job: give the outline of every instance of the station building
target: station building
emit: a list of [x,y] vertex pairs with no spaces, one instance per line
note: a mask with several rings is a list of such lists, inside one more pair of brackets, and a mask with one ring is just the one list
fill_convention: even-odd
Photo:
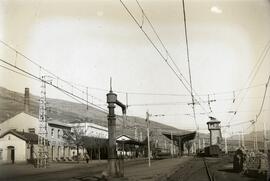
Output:
[[[36,158],[38,153],[38,139],[39,119],[35,116],[28,113],[22,112],[7,120],[0,124],[0,162],[25,162],[32,159]],[[49,145],[48,152],[49,159],[53,160],[57,160],[63,158],[71,156],[71,150],[73,146],[68,144],[63,136],[65,130],[71,130],[71,127],[56,120],[49,120],[48,123],[48,141]]]
[[[30,95],[29,90],[30,89],[26,88],[24,98],[24,111],[6,120],[0,124],[0,163],[10,163],[25,162],[30,161],[37,158],[38,150],[38,143],[39,121],[38,115],[33,114],[29,112],[30,102]],[[65,133],[72,133],[73,129],[77,128],[84,133],[83,136],[96,138],[107,139],[108,137],[108,128],[100,126],[93,123],[75,123],[67,124],[62,121],[54,119],[48,120],[48,125],[47,129],[48,133],[47,137],[48,139],[48,157],[50,161],[54,161],[69,160],[76,155],[78,155],[77,151],[76,146],[67,139]],[[84,152],[83,148],[79,150],[79,154]]]

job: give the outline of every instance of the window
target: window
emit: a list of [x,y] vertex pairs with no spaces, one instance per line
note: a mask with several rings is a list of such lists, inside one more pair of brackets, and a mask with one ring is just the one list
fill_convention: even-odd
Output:
[[35,128],[30,128],[28,129],[29,133],[31,133],[35,134]]
[[60,133],[60,129],[58,129],[58,135],[57,133],[58,137],[59,139],[61,137]]
[[55,137],[54,136],[54,128],[52,128],[51,131],[51,138]]
[[0,160],[3,160],[3,149],[0,149]]

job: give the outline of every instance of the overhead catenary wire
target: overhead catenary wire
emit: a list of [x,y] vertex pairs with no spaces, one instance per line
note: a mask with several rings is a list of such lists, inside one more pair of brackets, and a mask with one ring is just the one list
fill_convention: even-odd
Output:
[[[189,84],[184,77],[181,72],[178,72],[177,74],[177,70],[174,69],[173,66],[169,63],[167,58],[163,55],[161,51],[152,40],[150,37],[143,28],[126,5],[122,0],[120,0],[121,3],[131,17],[140,29],[151,44],[164,61],[168,66],[180,82],[189,93],[190,93],[190,88],[186,85],[190,85]],[[196,102],[200,105],[205,112],[207,112],[205,108],[201,105],[199,101],[198,101],[194,98]],[[146,16],[145,13],[144,15]],[[186,80],[186,84],[185,82]]]
[[[73,99],[77,99],[83,102],[87,102],[86,101],[85,99],[73,94],[73,93],[57,86],[52,83],[45,80],[43,80],[39,77],[23,69],[18,67],[19,66],[15,66],[8,62],[2,59],[0,59],[0,61],[26,74],[36,80],[42,81],[51,86],[59,90],[64,93],[70,97],[75,98]],[[92,105],[92,106],[97,108],[103,111],[107,112],[107,110],[101,107],[96,105],[97,104],[89,103],[88,101],[88,104]]]
[[[102,111],[105,113],[108,113],[108,110],[105,109],[96,104],[90,103],[86,100],[85,99],[75,95],[71,92],[68,91],[61,88],[56,85],[54,85],[50,82],[44,80],[39,76],[37,76],[29,72],[10,63],[2,59],[0,59],[0,61],[1,61],[6,64],[22,72],[20,72],[16,71],[13,70],[7,67],[3,66],[1,66],[1,67],[18,74],[37,81],[42,81],[51,86],[55,88],[63,93],[74,100],[84,105],[85,105],[84,101],[85,102]],[[122,120],[117,116],[116,119],[120,121]],[[24,72],[25,74],[23,74]]]
[[256,124],[259,118],[260,117],[263,110],[264,105],[265,101],[268,88],[270,80],[270,74],[267,81],[267,83],[265,85],[265,89],[262,101],[260,107],[259,111],[256,115],[256,118],[247,129],[249,129],[252,125]]
[[[106,89],[93,87],[82,85],[83,84],[74,83],[67,81],[61,78],[47,69],[43,67],[24,54],[16,49],[14,48],[10,45],[2,40],[0,40],[1,43],[6,46],[10,49],[16,53],[16,57],[19,55],[23,57],[38,67],[46,72],[54,76],[52,78],[58,82],[60,80],[66,83],[74,89],[77,90],[82,93],[85,93],[85,90],[82,90],[76,87],[77,85],[83,87],[84,87],[95,90],[106,92],[108,92],[108,90]],[[191,95],[183,94],[179,94],[163,93],[137,92],[118,91],[117,90],[114,92],[119,93],[127,93],[131,95],[146,95],[168,96],[179,96],[183,97],[185,96],[189,96]],[[265,85],[263,84],[258,84],[260,85],[256,85],[248,87],[241,89],[224,92],[216,93],[209,94],[211,95],[214,94],[216,95],[221,94],[229,94],[235,91],[235,92],[260,86]],[[104,102],[104,100],[98,98],[92,95],[88,95],[90,96],[88,97],[96,100],[100,102]],[[198,96],[207,96],[207,94],[203,95],[204,94],[200,95]],[[17,64],[14,65],[17,66]]]
[[[155,106],[172,105],[189,105],[193,103],[187,102],[180,102],[174,101],[172,102],[160,102],[144,103],[131,103],[127,105],[131,107],[136,106],[151,106],[151,105]],[[216,99],[211,102],[218,102],[231,101],[234,99],[232,98],[228,98],[224,99]],[[244,99],[255,99],[255,100],[263,98],[264,97],[247,97]],[[206,100],[201,102],[202,103],[208,104],[210,102]],[[236,110],[232,111],[235,112],[235,111]],[[231,113],[233,112],[231,111],[230,111]]]
[[[184,97],[190,97],[190,94],[185,94],[169,93],[165,93],[147,92],[139,92],[129,91],[119,90],[115,90],[114,92],[122,94],[126,94],[128,93],[130,95],[153,96],[161,96]],[[231,94],[232,96],[234,92],[238,92],[243,90],[252,89],[259,87],[265,86],[264,82],[263,84],[258,84],[243,88],[239,89],[229,90],[231,91],[214,92],[206,94],[199,94],[200,97],[207,97],[208,95],[211,96],[218,96]],[[110,90],[104,90],[104,89],[100,91],[106,91],[108,92]],[[98,88],[92,88],[95,89],[100,89]]]
[[[182,0],[183,15],[184,21],[185,38],[186,48],[186,53],[188,65],[189,78],[190,88],[191,91],[190,92],[192,101],[192,105],[193,115],[197,131],[198,129],[199,131],[199,127],[196,119],[196,114],[194,98],[193,91],[192,82],[191,67],[190,63],[189,46],[187,30],[186,14],[185,9],[185,4],[184,0]],[[211,108],[210,111],[211,112],[212,112]]]
[[[265,58],[267,55],[270,49],[270,40],[269,40],[263,50],[258,59],[258,60],[252,69],[252,70],[249,75],[247,80],[246,84],[249,84],[250,87],[255,78],[257,74],[258,73],[261,66],[265,59]],[[230,124],[230,122],[234,119],[236,114],[237,114],[237,112],[246,96],[247,92],[246,91],[246,95],[245,93],[244,95],[240,100],[240,102],[239,102],[237,107],[236,110],[235,114],[233,115],[232,116],[228,123]],[[241,92],[240,91],[236,98],[238,98]]]
[[[81,84],[75,83],[65,80],[61,78],[57,75],[46,68],[42,66],[28,56],[25,55],[25,54],[18,50],[13,47],[6,42],[2,40],[0,40],[0,44],[1,43],[8,48],[16,53],[16,61],[14,65],[16,68],[17,66],[17,55],[19,55],[25,59],[26,60],[30,62],[38,68],[39,68],[40,73],[42,71],[46,72],[51,76],[53,77],[49,77],[57,81],[57,85],[58,84],[60,80],[61,81],[71,87],[72,89],[84,94],[85,93],[86,93],[84,89],[83,90],[77,87],[79,86],[84,88],[88,87]],[[94,96],[90,95],[89,94],[89,98],[90,96],[94,99],[99,101],[104,102],[104,101]],[[98,89],[97,87],[96,89]]]
[[[200,96],[196,93],[192,86],[192,81],[190,81],[188,83],[188,81],[183,74],[182,74],[180,69],[175,62],[173,58],[169,52],[165,45],[158,34],[156,30],[151,22],[140,4],[138,0],[136,0],[136,1],[142,12],[144,17],[146,18],[151,28],[158,39],[158,40],[162,46],[165,51],[167,56],[169,57],[173,64],[176,69],[183,79],[187,84],[188,85],[190,85],[190,91],[192,99],[192,105],[194,108],[194,96],[193,92],[198,96],[199,100],[201,100]],[[189,52],[187,36],[186,19],[184,19],[185,28],[186,42],[188,62],[189,62]],[[190,64],[188,64],[189,70],[189,74],[190,80],[191,80],[191,77]],[[196,103],[200,105],[203,109],[204,110],[207,112],[203,106],[201,105],[199,101],[196,101]],[[196,121],[196,117],[194,117],[195,123]],[[184,13],[184,18],[185,16],[185,11]],[[142,29],[142,25],[140,28]],[[184,9],[184,6],[183,7]]]

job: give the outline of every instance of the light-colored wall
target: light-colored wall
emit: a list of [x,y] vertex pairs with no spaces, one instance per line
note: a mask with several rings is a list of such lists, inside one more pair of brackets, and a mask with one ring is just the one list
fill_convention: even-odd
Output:
[[0,124],[0,135],[7,131],[11,130],[12,129],[16,129],[17,131],[21,131],[28,132],[28,129],[31,128],[35,128],[36,134],[38,131],[38,119],[34,117],[23,112],[7,120]]
[[7,134],[2,138],[0,140],[0,148],[4,149],[3,150],[3,158],[2,162],[6,162],[8,161],[7,158],[8,146],[13,146],[15,150],[15,162],[25,162],[27,157],[26,155],[27,145],[25,141],[11,134]]
[[[63,131],[64,132],[62,128],[54,127],[53,127],[49,125],[48,128],[48,140],[50,140],[53,144],[54,145],[63,145],[66,141],[67,140],[63,139],[63,133],[64,135]],[[59,131],[59,135],[60,135],[58,138],[58,129]],[[53,137],[52,134],[52,130],[53,132]]]
[[[7,131],[8,131],[12,129],[16,129],[17,131],[21,131],[28,132],[29,128],[35,128],[35,133],[38,134],[38,128],[39,123],[38,118],[35,117],[22,112],[0,124],[0,135]],[[64,127],[62,128],[58,126],[48,124],[48,139],[51,143],[51,145],[49,149],[49,157],[52,158],[51,150],[53,144],[54,148],[53,155],[53,159],[58,158],[60,158],[64,156],[64,145],[68,145],[66,141],[63,137],[63,129],[68,129]],[[14,142],[9,142],[4,138],[0,138],[0,148],[4,147],[1,145],[11,144],[7,146],[13,146],[20,150],[20,153],[24,153],[19,155],[18,156],[18,160],[15,156],[15,160],[19,161],[23,160],[26,161],[26,159],[30,158],[30,150],[26,146],[22,146],[22,142],[26,143],[25,142],[25,141],[16,137],[18,139],[16,143]],[[37,153],[38,155],[38,149],[36,144],[34,147],[34,158],[36,158]],[[5,146],[3,149],[3,158],[7,157],[6,153]],[[52,127],[54,130],[54,137],[51,137],[51,133]],[[58,146],[60,146],[60,148],[59,157],[58,156]],[[60,130],[60,137],[58,137],[58,130]],[[69,156],[66,151],[65,157],[69,157]],[[15,155],[17,154],[15,148]]]
[[221,144],[217,141],[220,140],[221,142],[221,137],[220,130],[211,130],[211,135],[212,145],[216,145]]
[[73,124],[68,124],[73,127],[78,127],[85,132],[85,136],[100,138],[104,138],[107,139],[108,137],[108,128],[92,123],[71,123]]

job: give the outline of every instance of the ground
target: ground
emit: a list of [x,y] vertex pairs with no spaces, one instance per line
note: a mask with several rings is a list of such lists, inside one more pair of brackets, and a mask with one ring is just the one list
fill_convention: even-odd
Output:
[[[143,159],[125,161],[124,168],[125,177],[121,179],[113,179],[116,180],[122,180],[137,181],[135,180],[152,181],[156,180],[159,181],[167,180],[172,181],[209,181],[202,158],[194,157],[181,157],[183,158],[178,158],[159,160],[155,160],[151,162],[151,167],[148,166],[147,160],[141,160]],[[38,181],[43,181],[47,180],[54,181],[59,181],[63,180],[68,181],[89,181],[100,180],[102,173],[107,169],[107,161],[103,160],[104,161],[91,161],[88,165],[84,162],[76,163],[54,163],[49,166],[49,168],[43,169],[33,168],[33,166],[24,164],[6,165],[0,165],[0,180],[7,181],[29,181],[33,180]],[[205,158],[210,171],[213,176],[214,180],[223,181],[231,180],[234,181],[244,181],[263,180],[263,178],[254,178],[245,176],[239,173],[233,172],[231,160],[226,159],[216,158]]]

